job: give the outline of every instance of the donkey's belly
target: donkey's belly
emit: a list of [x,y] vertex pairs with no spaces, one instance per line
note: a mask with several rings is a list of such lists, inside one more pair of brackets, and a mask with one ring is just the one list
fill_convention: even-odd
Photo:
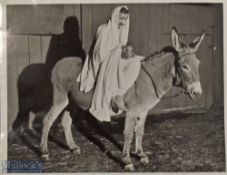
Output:
[[89,109],[91,105],[93,93],[94,92],[93,89],[90,91],[86,93],[81,92],[79,89],[79,83],[77,82],[75,82],[72,87],[70,91],[70,96],[73,101],[74,104],[85,110]]

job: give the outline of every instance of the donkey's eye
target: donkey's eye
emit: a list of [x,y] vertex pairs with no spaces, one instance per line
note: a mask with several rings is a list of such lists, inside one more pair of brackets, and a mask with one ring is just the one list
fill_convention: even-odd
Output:
[[189,70],[189,67],[187,65],[183,65],[183,69],[185,70]]

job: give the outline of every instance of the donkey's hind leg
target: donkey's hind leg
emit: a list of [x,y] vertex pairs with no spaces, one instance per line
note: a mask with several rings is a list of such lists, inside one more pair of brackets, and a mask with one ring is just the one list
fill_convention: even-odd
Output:
[[57,118],[59,115],[68,104],[68,100],[67,93],[66,91],[60,90],[56,88],[54,88],[54,94],[53,105],[49,111],[44,118],[43,123],[43,125],[42,134],[40,148],[41,146],[41,156],[44,161],[49,160],[49,156],[47,144],[48,139],[49,131],[53,123]]
[[71,124],[72,126],[72,119],[70,115],[70,112],[65,110],[62,117],[61,123],[63,127],[65,135],[66,141],[67,144],[70,150],[75,154],[79,154],[81,153],[80,148],[74,141],[72,133]]
[[33,111],[30,111],[29,114],[28,127],[28,129],[34,132],[35,130],[33,127],[34,122],[36,115]]
[[142,114],[141,112],[137,118],[135,130],[135,136],[136,134],[135,141],[135,151],[139,158],[140,158],[140,162],[143,164],[147,164],[149,163],[149,159],[147,155],[144,152],[142,146],[142,141],[144,133],[145,119],[146,121],[147,113],[149,112],[142,112]]

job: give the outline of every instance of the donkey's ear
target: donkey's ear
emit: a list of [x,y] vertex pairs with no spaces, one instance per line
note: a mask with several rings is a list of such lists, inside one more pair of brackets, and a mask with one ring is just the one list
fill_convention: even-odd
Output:
[[182,50],[185,45],[184,44],[179,37],[178,33],[175,27],[173,27],[172,30],[172,35],[171,33],[172,37],[172,44],[173,46],[176,50],[177,51],[179,52],[182,51]]
[[203,39],[205,35],[205,34],[204,30],[201,35],[195,38],[192,43],[190,43],[189,47],[191,48],[193,52],[197,51],[197,50]]

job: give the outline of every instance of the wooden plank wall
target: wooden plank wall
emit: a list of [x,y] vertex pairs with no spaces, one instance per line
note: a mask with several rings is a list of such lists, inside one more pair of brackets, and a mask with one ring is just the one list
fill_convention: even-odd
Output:
[[222,82],[224,82],[224,75],[223,70],[224,68],[223,45],[223,6],[220,4],[219,3],[216,7],[214,15],[214,19],[215,23],[212,27],[213,27],[213,38],[212,42],[213,52],[212,57],[213,55],[213,87],[214,85],[213,92],[213,97],[214,102],[213,104],[216,109],[220,109],[220,107],[224,108],[224,87]]
[[[7,49],[8,71],[8,114],[9,118],[8,125],[10,131],[13,122],[17,116],[19,110],[18,91],[17,82],[18,84],[18,79],[22,71],[30,65],[36,65],[42,67],[42,64],[46,63],[48,59],[54,59],[54,56],[60,51],[55,49],[61,44],[64,45],[66,41],[65,42],[63,34],[64,32],[64,24],[67,18],[72,16],[77,18],[79,27],[81,26],[80,15],[80,5],[40,5],[36,6],[26,5],[8,5],[7,8]],[[40,73],[35,73],[31,72],[33,76],[28,80],[29,77],[26,77],[27,84],[34,84],[34,82],[40,80]],[[81,28],[79,28],[79,35],[81,35]],[[49,48],[54,47],[56,48]]]
[[[130,27],[129,40],[134,46],[137,54],[146,55],[158,50],[167,45],[171,45],[170,34],[172,26],[176,26],[183,40],[188,43],[198,35],[204,28],[206,31],[206,36],[197,53],[197,57],[202,62],[200,71],[201,77],[201,81],[204,94],[198,101],[193,101],[183,94],[173,98],[168,98],[178,93],[182,90],[174,87],[154,109],[156,111],[167,109],[194,107],[205,107],[209,108],[212,105],[223,106],[223,66],[222,33],[222,5],[209,5],[175,4],[128,4],[130,12]],[[83,48],[88,51],[96,32],[98,26],[108,20],[112,10],[117,4],[86,4],[81,5],[44,5],[32,6],[28,5],[12,6],[7,6],[8,54],[8,82],[9,128],[18,111],[17,79],[22,70],[30,64],[45,63],[47,60],[54,59],[53,54],[50,56],[51,47],[58,36],[64,33],[64,23],[67,17],[74,16],[77,18],[79,27],[79,35],[82,40]],[[64,45],[64,39],[60,37],[59,39]]]

